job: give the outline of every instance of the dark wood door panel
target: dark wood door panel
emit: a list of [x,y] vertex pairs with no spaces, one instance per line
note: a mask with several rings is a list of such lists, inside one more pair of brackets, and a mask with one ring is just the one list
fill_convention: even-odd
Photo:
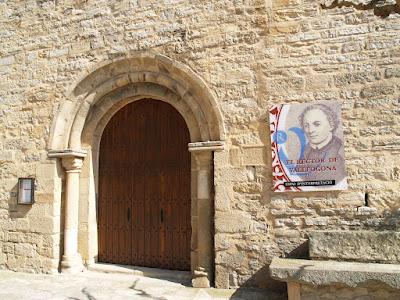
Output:
[[98,209],[99,251],[99,261],[184,270],[190,270],[190,241],[191,235],[190,212],[190,155],[187,149],[189,134],[184,120],[172,106],[163,102],[154,100],[141,100],[128,105],[116,113],[105,128],[100,146],[99,191]]

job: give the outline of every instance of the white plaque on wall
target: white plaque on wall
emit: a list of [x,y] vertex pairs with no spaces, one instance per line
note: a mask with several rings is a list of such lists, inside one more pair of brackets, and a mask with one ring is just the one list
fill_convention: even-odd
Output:
[[272,147],[272,160],[273,190],[277,192],[298,191],[343,190],[347,188],[344,154],[343,133],[341,117],[341,107],[340,102],[332,101],[324,101],[315,103],[299,104],[286,104],[273,106],[270,111],[270,127]]

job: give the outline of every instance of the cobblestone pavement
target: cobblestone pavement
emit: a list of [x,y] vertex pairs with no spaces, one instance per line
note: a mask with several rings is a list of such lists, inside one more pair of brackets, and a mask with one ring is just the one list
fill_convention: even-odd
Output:
[[91,271],[87,271],[76,275],[62,274],[51,275],[19,273],[8,271],[0,271],[0,299],[9,300],[20,299],[39,300],[50,299],[54,300],[63,299],[80,300],[125,299],[135,299],[176,300],[186,299],[203,300],[216,299],[221,300],[225,299],[246,300],[271,299],[275,300],[279,298],[264,291],[256,290],[245,290],[199,289],[188,287],[183,284],[169,280],[165,280],[129,274],[109,274]]

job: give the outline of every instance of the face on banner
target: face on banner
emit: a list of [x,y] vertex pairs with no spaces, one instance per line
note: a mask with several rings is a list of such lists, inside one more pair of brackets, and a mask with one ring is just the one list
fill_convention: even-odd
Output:
[[343,133],[341,118],[341,107],[339,102],[325,101],[316,103],[298,104],[287,104],[274,106],[270,111],[270,127],[272,147],[272,157],[273,187],[274,191],[307,191],[330,190],[340,190],[347,189],[344,154]]

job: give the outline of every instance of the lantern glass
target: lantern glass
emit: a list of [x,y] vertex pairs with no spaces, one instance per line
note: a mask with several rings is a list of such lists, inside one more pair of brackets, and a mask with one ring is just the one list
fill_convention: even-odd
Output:
[[19,178],[18,183],[18,192],[17,203],[20,204],[33,204],[34,202],[34,178]]

